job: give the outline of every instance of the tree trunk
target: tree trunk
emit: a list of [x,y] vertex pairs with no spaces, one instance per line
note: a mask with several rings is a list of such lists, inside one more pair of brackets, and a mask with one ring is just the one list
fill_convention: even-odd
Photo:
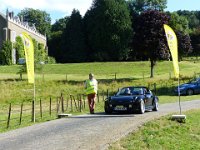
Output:
[[153,78],[154,76],[154,67],[156,63],[156,61],[152,60],[150,60],[151,64],[151,73],[150,78]]

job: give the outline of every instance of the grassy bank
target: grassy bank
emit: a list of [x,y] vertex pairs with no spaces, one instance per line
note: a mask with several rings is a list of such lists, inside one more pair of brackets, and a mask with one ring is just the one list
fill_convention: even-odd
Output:
[[161,118],[147,123],[139,129],[136,133],[132,133],[125,138],[117,142],[112,144],[109,149],[110,150],[155,150],[162,149],[169,150],[173,149],[173,150],[177,149],[182,150],[188,149],[186,150],[193,149],[200,149],[200,127],[199,129],[200,119],[199,121],[200,110],[192,110],[194,111],[189,111],[185,113],[183,113],[187,115],[187,119],[186,123],[181,124],[175,121],[173,121],[169,120],[170,116]]

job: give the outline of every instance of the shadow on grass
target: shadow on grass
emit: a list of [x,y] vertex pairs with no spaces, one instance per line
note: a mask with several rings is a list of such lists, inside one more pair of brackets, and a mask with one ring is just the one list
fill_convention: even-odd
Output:
[[[116,79],[97,79],[98,81],[98,83],[107,83],[107,84],[115,82],[119,83],[126,82],[130,82],[136,80],[138,80],[138,78],[122,78],[118,79],[114,80]],[[80,84],[84,82],[85,81],[80,81],[70,80],[68,81],[64,80],[60,80],[56,82],[61,83],[67,83],[73,85]]]
[[0,81],[9,82],[15,82],[13,81],[18,82],[23,81],[27,81],[27,79],[20,79],[16,78],[18,79],[14,78],[10,78],[6,79],[0,79]]

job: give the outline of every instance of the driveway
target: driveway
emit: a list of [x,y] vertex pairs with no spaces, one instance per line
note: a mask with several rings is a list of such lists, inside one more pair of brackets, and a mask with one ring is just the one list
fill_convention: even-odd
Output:
[[[60,119],[38,124],[28,127],[22,128],[8,132],[0,134],[0,150],[94,150],[100,150],[107,149],[109,144],[125,136],[129,133],[135,131],[142,125],[146,122],[160,117],[168,114],[172,114],[179,111],[179,107],[178,103],[172,103],[168,104],[163,104],[159,106],[159,112],[147,112],[144,114],[119,114],[107,115],[103,113],[99,113],[92,115],[89,114]],[[182,111],[193,109],[200,109],[200,100],[195,100],[181,103]]]

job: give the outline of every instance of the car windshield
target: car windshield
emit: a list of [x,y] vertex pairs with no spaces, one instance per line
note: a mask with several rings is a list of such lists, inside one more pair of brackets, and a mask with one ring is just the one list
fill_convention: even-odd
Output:
[[194,84],[200,82],[200,79],[196,79],[191,81],[188,83]]
[[121,95],[139,95],[143,94],[143,89],[140,87],[125,87],[127,88],[123,88],[118,91],[116,95],[118,96]]

